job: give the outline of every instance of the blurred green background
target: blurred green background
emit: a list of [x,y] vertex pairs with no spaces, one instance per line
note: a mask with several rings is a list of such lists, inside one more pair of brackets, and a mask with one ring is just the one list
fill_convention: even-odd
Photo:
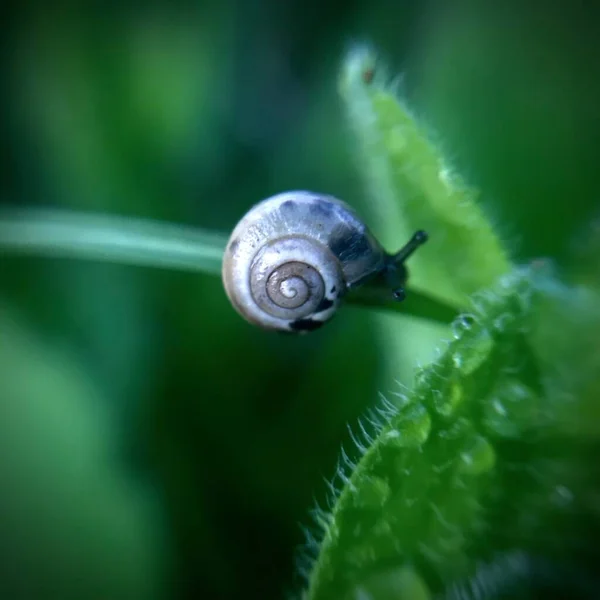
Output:
[[[518,261],[538,256],[552,256],[566,272],[575,268],[599,205],[597,177],[600,130],[600,68],[596,11],[554,2],[542,8],[534,2],[407,2],[353,0],[338,4],[316,1],[243,0],[76,3],[7,2],[1,22],[1,84],[2,203],[14,205],[56,206],[152,218],[226,231],[258,200],[289,188],[330,192],[360,209],[368,203],[337,93],[337,73],[344,53],[353,42],[370,40],[401,79],[400,91],[469,181],[482,188],[486,209]],[[294,559],[315,500],[322,505],[342,444],[351,451],[347,427],[398,380],[409,383],[413,366],[431,356],[435,336],[421,324],[406,319],[407,363],[384,369],[386,348],[373,325],[379,314],[348,306],[323,330],[298,339],[261,332],[242,321],[228,304],[218,278],[69,260],[17,258],[0,253],[0,597],[5,598],[158,598],[283,598],[302,585]]]

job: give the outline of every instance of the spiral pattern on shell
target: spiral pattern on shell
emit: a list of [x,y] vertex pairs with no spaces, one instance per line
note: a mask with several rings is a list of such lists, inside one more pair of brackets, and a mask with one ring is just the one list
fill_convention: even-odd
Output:
[[337,199],[308,192],[287,192],[267,199],[252,208],[234,229],[226,249],[223,265],[223,279],[227,295],[238,312],[247,320],[264,328],[297,332],[315,330],[332,317],[349,287],[382,267],[385,253],[351,208]]
[[253,299],[260,310],[275,318],[291,322],[304,319],[314,314],[327,313],[320,316],[323,322],[328,316],[327,311],[335,310],[344,286],[344,280],[339,263],[327,247],[313,240],[299,236],[291,236],[274,240],[264,245],[255,256],[250,272],[250,287]]

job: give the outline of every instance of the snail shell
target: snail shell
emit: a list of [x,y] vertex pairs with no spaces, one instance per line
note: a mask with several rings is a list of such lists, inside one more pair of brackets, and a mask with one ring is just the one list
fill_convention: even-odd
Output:
[[385,267],[386,253],[357,215],[347,204],[333,197],[304,191],[292,191],[273,196],[252,207],[233,230],[225,251],[222,273],[225,290],[233,306],[247,321],[267,329],[292,332],[311,331],[321,326],[333,316],[345,293]]

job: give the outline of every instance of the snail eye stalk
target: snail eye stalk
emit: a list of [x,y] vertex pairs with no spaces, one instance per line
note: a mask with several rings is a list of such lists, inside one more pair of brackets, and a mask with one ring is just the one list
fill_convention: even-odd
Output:
[[396,253],[389,256],[385,270],[385,278],[392,291],[393,296],[396,301],[402,301],[406,298],[406,294],[404,286],[408,278],[408,272],[405,263],[412,254],[422,245],[428,240],[428,234],[422,230],[415,232],[409,241]]
[[428,240],[428,235],[424,230],[419,230],[413,234],[412,238],[395,254],[391,256],[391,262],[398,264],[402,264],[422,245]]

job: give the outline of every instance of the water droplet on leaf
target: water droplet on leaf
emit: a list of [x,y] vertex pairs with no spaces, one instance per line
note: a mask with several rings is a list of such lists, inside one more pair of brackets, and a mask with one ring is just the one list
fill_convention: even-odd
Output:
[[493,339],[487,329],[482,329],[476,334],[464,340],[464,342],[460,347],[456,349],[452,356],[452,360],[454,367],[464,375],[469,375],[485,362],[492,350],[493,346]]
[[477,435],[469,439],[464,449],[460,454],[461,464],[461,472],[473,475],[479,475],[487,472],[493,468],[495,463],[495,452],[493,447],[485,437]]
[[475,316],[471,314],[463,314],[455,319],[451,325],[452,332],[455,339],[460,339],[465,331],[469,331],[477,320]]
[[442,416],[447,417],[452,415],[463,399],[463,387],[457,382],[453,382],[444,390],[433,390],[433,403],[436,410]]
[[535,423],[539,414],[540,398],[532,389],[516,378],[502,379],[495,388],[492,394],[484,401],[483,416],[483,425],[490,433],[507,438],[515,438],[520,436],[523,431]]
[[389,497],[391,492],[390,485],[383,479],[375,476],[362,478],[356,485],[353,495],[353,504],[356,508],[369,509],[381,509]]
[[394,422],[393,427],[382,435],[383,442],[396,446],[405,448],[410,447],[417,447],[421,445],[428,439],[431,428],[431,418],[427,410],[420,404],[416,404],[403,411]]

